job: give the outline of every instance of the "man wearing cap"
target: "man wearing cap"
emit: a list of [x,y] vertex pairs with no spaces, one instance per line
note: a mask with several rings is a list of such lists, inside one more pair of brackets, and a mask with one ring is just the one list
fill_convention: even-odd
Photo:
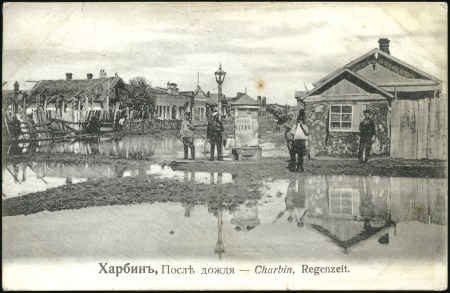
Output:
[[194,160],[195,158],[194,134],[193,132],[194,128],[190,120],[190,115],[189,113],[185,113],[185,118],[182,123],[181,125],[180,136],[181,136],[184,148],[184,159],[187,160],[188,158],[188,151],[189,147],[191,151],[191,159]]
[[[371,110],[364,110],[364,120],[361,121],[359,126],[360,134],[359,152],[358,155],[360,163],[367,163],[370,153],[372,146],[372,140],[375,133],[375,124],[371,117]],[[365,154],[363,158],[364,151]]]
[[218,159],[219,161],[223,161],[222,152],[222,134],[224,130],[223,123],[219,120],[218,116],[218,112],[214,112],[211,117],[212,118],[208,121],[207,130],[207,139],[210,143],[211,146],[210,151],[211,149],[211,154],[210,161],[214,161],[214,157],[215,147],[217,147],[217,151]]

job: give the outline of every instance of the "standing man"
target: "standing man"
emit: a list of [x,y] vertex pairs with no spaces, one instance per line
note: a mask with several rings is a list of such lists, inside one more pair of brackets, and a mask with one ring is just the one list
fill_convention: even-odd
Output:
[[223,123],[219,120],[218,116],[218,112],[214,112],[211,118],[208,122],[207,129],[207,139],[210,143],[211,147],[211,156],[209,160],[213,162],[214,158],[215,146],[217,146],[217,151],[218,159],[219,161],[223,161],[222,152],[222,134],[224,130]]
[[287,116],[286,121],[285,125],[284,123],[285,131],[285,137],[289,154],[290,154],[290,159],[286,162],[290,163],[288,167],[289,169],[293,164],[295,167],[295,155],[291,150],[293,139],[294,134],[291,134],[291,130],[292,128],[296,123],[298,116],[291,113]]
[[[308,128],[305,124],[305,111],[302,109],[300,109],[296,124],[292,128],[290,132],[293,136],[293,139],[291,147],[291,161],[289,165],[289,169],[293,172],[305,172],[303,164],[304,162],[304,157],[306,153],[306,145],[309,138],[309,133]],[[296,154],[297,156],[297,165],[296,162]]]
[[[365,110],[363,111],[365,119],[361,121],[359,126],[360,134],[359,152],[358,155],[359,159],[359,163],[368,163],[369,158],[372,146],[372,140],[375,133],[375,124],[371,117],[371,110]],[[364,160],[363,158],[364,150],[365,151]]]
[[194,132],[193,134],[194,127],[191,122],[190,119],[190,115],[187,112],[181,125],[180,136],[181,136],[184,148],[184,159],[187,160],[188,158],[188,148],[192,149],[191,150],[191,159],[194,160],[195,158]]

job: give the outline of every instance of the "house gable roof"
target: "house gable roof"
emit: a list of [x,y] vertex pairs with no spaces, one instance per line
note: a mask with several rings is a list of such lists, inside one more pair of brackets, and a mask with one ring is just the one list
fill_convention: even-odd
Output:
[[313,83],[314,88],[315,87],[321,83],[325,82],[327,80],[334,75],[339,72],[346,68],[350,68],[354,65],[357,64],[363,60],[364,60],[370,56],[372,56],[380,49],[374,49],[365,54],[351,62],[339,68],[321,79]]
[[[420,70],[413,66],[408,64],[389,54],[388,54],[377,48],[372,50],[351,62],[331,73],[313,84],[315,86],[317,86],[344,69],[348,69],[354,72],[357,72],[371,64],[375,61],[378,64],[387,68],[391,64],[396,67],[400,69],[398,75],[402,75],[406,78],[402,79],[396,80],[396,82],[400,82],[404,81],[406,83],[415,80],[423,83],[424,80],[432,81],[434,85],[438,84],[442,84],[440,80]],[[379,80],[376,79],[371,81],[377,84]],[[370,78],[368,75],[367,77],[369,80]]]
[[329,76],[327,80],[319,84],[313,89],[305,94],[303,99],[314,95],[318,95],[324,92],[340,81],[344,79],[351,81],[351,82],[367,92],[379,94],[384,97],[388,99],[393,99],[394,97],[393,95],[375,84],[354,72],[344,67],[341,71],[333,73],[333,75]]
[[206,99],[207,97],[207,96],[203,91],[200,86],[197,86],[195,91],[180,91],[179,93],[187,96],[192,97],[192,96],[197,99]]
[[249,105],[247,106],[259,106],[259,103],[248,95],[247,94],[243,94],[245,95],[242,95],[235,100],[230,102],[231,106]]

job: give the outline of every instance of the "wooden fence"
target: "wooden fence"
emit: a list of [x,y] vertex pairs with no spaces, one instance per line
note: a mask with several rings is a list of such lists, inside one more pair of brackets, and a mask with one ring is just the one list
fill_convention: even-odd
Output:
[[447,106],[448,102],[447,98],[437,98],[435,99],[405,100],[397,100],[392,102],[391,115],[391,136],[390,155],[392,158],[413,159],[432,159],[447,160],[448,128],[448,111]]
[[[50,110],[44,110],[40,108],[34,110],[28,114],[21,112],[17,113],[7,112],[3,112],[3,128],[8,135],[7,137],[12,140],[28,141],[29,140],[49,140],[60,137],[73,136],[84,136],[92,134],[99,135],[110,132],[117,132],[123,130],[137,134],[147,133],[152,130],[179,130],[181,127],[181,120],[159,120],[151,119],[144,111],[114,110],[89,110],[85,111],[75,110],[70,110],[65,112]],[[89,129],[89,125],[92,121],[94,116],[98,119],[99,128],[96,133],[90,133]],[[127,117],[123,126],[119,128],[119,119],[124,116]],[[13,124],[18,123],[17,127]],[[14,116],[18,118],[14,120]]]

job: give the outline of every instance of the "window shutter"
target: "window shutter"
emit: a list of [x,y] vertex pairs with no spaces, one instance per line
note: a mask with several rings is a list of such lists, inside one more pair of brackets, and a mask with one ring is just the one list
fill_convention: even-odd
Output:
[[353,112],[352,131],[355,132],[359,132],[359,126],[360,122],[364,119],[364,115],[363,111],[366,109],[366,105],[364,104],[357,104],[353,106]]

